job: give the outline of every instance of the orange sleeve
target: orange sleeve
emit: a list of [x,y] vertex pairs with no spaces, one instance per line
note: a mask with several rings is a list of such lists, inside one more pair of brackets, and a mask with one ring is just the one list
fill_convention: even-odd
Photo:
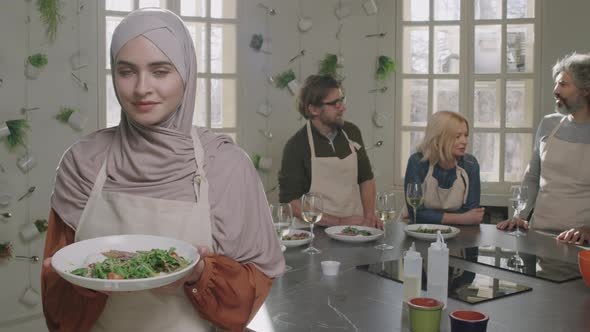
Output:
[[252,264],[242,264],[230,258],[220,255],[212,255],[204,258],[205,266],[199,282],[193,285],[185,284],[184,289],[186,294],[193,305],[203,318],[224,329],[231,331],[243,331],[248,323],[254,316],[266,298],[272,285],[273,280],[260,271]]
[[[50,267],[43,266],[41,274],[42,301],[44,314],[49,331],[58,331],[62,332],[69,331],[78,332],[89,331],[96,321],[104,308],[107,298],[105,294],[100,293],[73,285],[62,278]],[[44,259],[51,257],[60,249],[74,242],[75,233],[59,216],[52,208],[49,217],[49,224],[46,236]]]

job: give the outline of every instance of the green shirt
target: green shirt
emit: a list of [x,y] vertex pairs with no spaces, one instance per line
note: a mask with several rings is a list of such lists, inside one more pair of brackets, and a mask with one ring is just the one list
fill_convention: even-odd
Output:
[[[279,199],[283,204],[299,198],[310,190],[311,182],[311,151],[309,145],[306,126],[303,126],[300,130],[295,133],[287,142],[284,148],[280,172],[278,176],[279,182]],[[361,133],[358,127],[349,122],[344,122],[343,128],[338,130],[336,136],[333,140],[333,147],[328,138],[322,134],[311,124],[311,128],[316,153],[316,157],[338,157],[341,159],[345,158],[351,154],[350,146],[341,130],[344,130],[349,139],[361,145],[361,149],[357,150],[358,166],[357,182],[360,183],[373,179],[373,175],[371,165],[364,147]]]

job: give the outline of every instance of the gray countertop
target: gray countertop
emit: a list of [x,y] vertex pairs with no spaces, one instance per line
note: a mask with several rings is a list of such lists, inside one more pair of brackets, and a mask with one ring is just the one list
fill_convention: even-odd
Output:
[[[321,227],[316,227],[314,245],[323,251],[318,255],[301,254],[302,247],[288,248],[285,253],[286,263],[293,268],[276,280],[265,303],[249,326],[253,330],[261,332],[280,331],[409,331],[407,311],[403,309],[402,294],[402,284],[355,268],[360,265],[398,259],[414,240],[424,258],[430,242],[416,240],[403,233],[404,223],[392,222],[388,229],[388,243],[395,245],[394,249],[382,252],[372,247],[380,241],[364,243],[347,243],[330,239]],[[473,305],[451,299],[443,313],[440,332],[450,331],[448,313],[458,309],[478,310],[489,315],[488,332],[538,331],[565,332],[590,331],[590,289],[579,279],[559,284],[450,257],[450,263],[455,266],[532,287],[532,291]],[[496,229],[494,225],[460,226],[461,234],[447,242],[450,249],[482,245],[493,245],[514,250],[518,244],[519,251],[577,263],[577,253],[581,250],[578,246],[557,242],[553,235],[530,231],[526,237],[516,238]],[[339,275],[333,278],[322,275],[320,263],[324,260],[336,260],[342,263]]]

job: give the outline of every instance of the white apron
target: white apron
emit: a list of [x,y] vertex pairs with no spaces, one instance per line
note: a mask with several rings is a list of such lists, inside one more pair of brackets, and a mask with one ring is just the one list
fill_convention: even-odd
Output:
[[[90,196],[82,215],[75,237],[76,241],[103,236],[122,234],[140,234],[164,236],[179,239],[194,245],[202,245],[212,248],[212,241],[208,195],[208,184],[203,168],[204,152],[195,128],[193,128],[192,135],[197,165],[197,174],[193,180],[197,203],[150,198],[127,194],[102,191],[106,176],[106,162],[102,165]],[[93,330],[110,332],[121,331],[213,331],[212,324],[200,317],[184,294],[182,286],[173,294],[155,294],[148,290],[128,293],[113,292],[108,299],[106,305]]]
[[437,179],[432,176],[434,166],[430,165],[422,186],[424,198],[424,207],[428,209],[436,209],[446,211],[451,211],[460,209],[465,203],[467,199],[469,189],[469,178],[466,171],[457,165],[456,168],[456,178],[453,184],[450,188],[440,188]]
[[566,142],[554,136],[557,131],[566,119],[565,116],[553,130],[545,141],[540,143],[540,153],[541,165],[539,191],[536,199],[532,221],[532,227],[536,229],[554,231],[561,231],[590,223],[590,173],[585,166],[590,164],[590,144]]
[[311,182],[310,191],[322,194],[324,212],[339,217],[348,217],[354,215],[363,215],[358,179],[358,158],[355,148],[361,147],[358,143],[351,141],[343,130],[341,130],[349,144],[352,153],[344,159],[337,157],[324,157],[320,158],[316,157],[315,148],[311,128],[311,124],[308,120],[307,125],[307,131],[309,144],[311,151]]

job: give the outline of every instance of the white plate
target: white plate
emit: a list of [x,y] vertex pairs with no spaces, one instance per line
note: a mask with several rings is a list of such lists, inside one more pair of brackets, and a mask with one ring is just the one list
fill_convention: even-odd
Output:
[[[195,247],[183,241],[164,237],[145,235],[117,235],[97,238],[76,242],[63,248],[56,252],[52,259],[52,266],[62,278],[76,285],[86,288],[102,291],[137,291],[160,287],[171,283],[189,274],[198,261],[200,257]],[[141,279],[110,280],[106,279],[100,279],[77,276],[70,273],[74,269],[85,267],[102,256],[100,253],[112,250],[130,251],[158,249],[168,250],[171,246],[177,249],[175,253],[191,262],[188,266],[181,270],[161,276]]]
[[[370,227],[353,225],[348,226],[344,225],[342,226],[335,226],[326,228],[325,231],[328,236],[334,239],[346,242],[367,242],[375,240],[383,235],[383,231],[379,229]],[[357,235],[353,236],[349,235],[342,235],[342,230],[347,227],[353,227],[359,230],[363,230],[371,232],[371,235],[366,236],[364,235]]]
[[452,231],[449,233],[442,233],[444,240],[449,239],[454,237],[460,233],[460,229],[450,226],[446,225],[430,224],[413,224],[405,226],[405,230],[406,234],[410,236],[418,239],[429,240],[435,241],[437,237],[437,233],[422,233],[414,231],[420,228],[433,229],[444,229],[451,228]]
[[311,232],[298,229],[291,229],[287,235],[305,233],[309,236],[308,237],[303,239],[297,240],[281,240],[281,242],[284,246],[289,247],[295,247],[307,244],[311,241],[312,237],[313,236]]

